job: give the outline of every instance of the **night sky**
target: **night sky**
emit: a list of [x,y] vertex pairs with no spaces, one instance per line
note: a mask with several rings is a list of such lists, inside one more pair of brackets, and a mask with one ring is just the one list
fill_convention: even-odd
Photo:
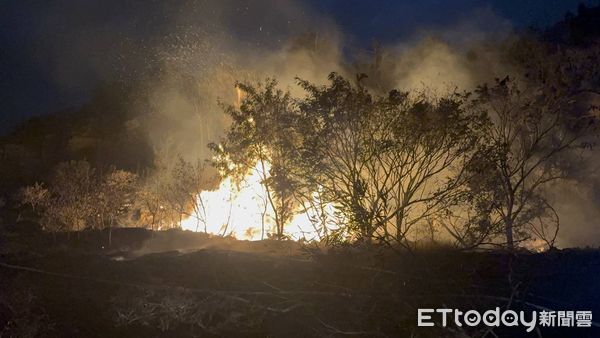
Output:
[[530,26],[545,27],[562,19],[567,11],[576,12],[579,0],[478,1],[474,0],[446,1],[438,0],[410,1],[357,1],[313,0],[301,2],[279,1],[203,1],[123,1],[109,0],[55,1],[7,0],[0,3],[0,115],[0,132],[4,133],[17,123],[27,117],[51,112],[82,104],[99,81],[109,80],[114,74],[98,64],[115,56],[112,45],[122,45],[124,41],[148,41],[177,32],[182,27],[200,25],[207,29],[224,30],[236,40],[259,44],[266,38],[270,41],[280,41],[291,35],[304,31],[317,21],[325,22],[336,27],[344,36],[344,41],[350,41],[356,45],[369,45],[374,38],[380,41],[391,43],[409,40],[426,31],[441,32],[462,22],[469,22],[479,29],[486,30],[487,20],[496,21],[488,26],[491,31],[499,24],[512,29],[522,29]]

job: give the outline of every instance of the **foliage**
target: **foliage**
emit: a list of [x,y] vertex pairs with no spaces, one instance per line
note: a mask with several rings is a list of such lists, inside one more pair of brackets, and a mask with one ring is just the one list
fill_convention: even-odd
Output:
[[102,176],[85,161],[71,161],[61,163],[55,168],[55,172],[47,188],[42,184],[38,183],[21,189],[20,196],[21,203],[28,205],[36,212],[40,214],[41,223],[46,230],[53,231],[80,231],[87,227],[104,228],[109,228],[109,244],[110,242],[110,230],[127,211],[133,204],[137,176],[131,172],[111,168]]
[[[305,96],[294,97],[271,79],[259,84],[237,83],[238,103],[222,107],[231,123],[220,142],[210,144],[213,165],[221,175],[233,178],[238,184],[252,172],[260,176],[265,195],[260,197],[263,208],[263,234],[268,223],[273,223],[272,237],[285,239],[285,227],[302,211],[325,243],[350,240],[381,241],[409,248],[424,233],[433,240],[439,233],[464,249],[485,245],[505,245],[510,248],[533,237],[553,248],[560,224],[559,214],[548,197],[548,186],[560,179],[577,179],[585,176],[582,154],[593,146],[597,120],[597,101],[600,83],[599,50],[591,24],[595,11],[582,6],[578,17],[569,17],[543,34],[521,33],[504,40],[495,52],[516,76],[481,85],[472,92],[436,96],[390,89],[398,72],[385,72],[385,52],[377,42],[368,57],[357,56],[355,65],[348,67],[360,72],[350,80],[332,72],[325,86],[296,79]],[[131,213],[138,212],[138,223],[157,230],[180,225],[184,217],[196,217],[196,230],[207,229],[205,204],[200,193],[215,186],[217,180],[204,161],[191,162],[171,155],[167,164],[156,165],[160,150],[153,152],[155,166],[151,166],[150,150],[145,133],[148,121],[163,122],[148,97],[150,85],[140,85],[136,81],[98,88],[91,101],[77,112],[67,111],[27,121],[0,143],[2,190],[9,195],[20,186],[19,200],[39,216],[44,229],[52,231],[82,230],[87,227],[109,228],[130,222]],[[188,73],[172,80],[196,113],[213,106],[198,95],[196,79]],[[207,122],[198,131],[201,144],[214,135]],[[314,45],[318,37],[311,32],[295,43],[299,46]],[[172,132],[166,124],[155,136]],[[167,142],[163,150],[180,148]],[[123,169],[137,168],[137,174]]]
[[138,187],[136,193],[136,199],[137,207],[140,211],[140,223],[147,226],[150,230],[156,230],[165,229],[170,222],[170,215],[167,198],[160,186],[160,184],[155,177],[144,177],[143,182]]
[[427,224],[432,217],[453,203],[460,194],[464,183],[463,166],[468,161],[487,122],[485,116],[480,114],[470,114],[462,109],[460,96],[454,95],[437,100],[420,95],[391,91],[387,97],[374,97],[359,83],[355,86],[333,73],[330,77],[331,85],[324,87],[318,87],[303,81],[299,83],[310,93],[310,98],[303,103],[302,109],[305,140],[303,162],[308,169],[303,173],[315,173],[304,177],[309,182],[327,191],[329,201],[337,205],[349,218],[351,229],[364,238],[376,237],[381,240],[394,242],[407,246],[410,232],[418,225]]
[[47,192],[40,191],[40,186],[34,187],[32,191],[39,190],[38,195],[41,199],[38,204],[43,205],[45,209],[42,214],[42,223],[46,229],[53,231],[76,230],[82,230],[85,226],[87,221],[93,216],[94,208],[95,171],[86,161],[71,161],[61,163],[56,167]]
[[265,85],[260,85],[256,88],[247,84],[237,84],[237,88],[243,91],[244,99],[239,107],[231,106],[225,106],[225,113],[231,117],[232,122],[225,139],[221,143],[208,145],[215,154],[213,163],[222,174],[234,177],[239,182],[251,171],[256,171],[266,192],[265,208],[269,208],[273,211],[276,236],[282,239],[284,227],[292,217],[294,209],[293,196],[294,183],[291,176],[291,170],[293,155],[289,150],[291,145],[294,141],[293,116],[294,103],[290,95],[276,88],[276,81],[268,80]]
[[[337,211],[339,226],[355,237],[368,239],[375,237],[407,245],[407,236],[415,224],[423,222],[456,198],[464,181],[461,168],[468,159],[487,121],[484,115],[470,114],[462,109],[460,97],[455,95],[437,101],[421,96],[413,98],[407,93],[393,91],[386,97],[374,97],[360,83],[354,85],[336,74],[331,74],[329,86],[320,87],[299,79],[299,84],[308,93],[304,99],[292,100],[287,93],[275,89],[276,82],[271,81],[258,89],[248,85],[239,86],[247,93],[239,109],[230,106],[225,110],[232,118],[232,125],[224,141],[211,146],[216,155],[215,163],[223,174],[242,177],[258,163],[261,168],[269,202],[273,208],[279,235],[294,209],[298,203],[305,209],[313,209],[315,215],[324,216],[323,205],[333,205]],[[315,192],[319,193],[319,201],[315,204]],[[266,173],[265,162],[271,165]]]
[[101,228],[108,228],[109,232],[109,237],[108,244],[110,247],[112,240],[112,229],[117,223],[120,217],[126,214],[128,210],[133,204],[133,200],[135,194],[137,175],[127,171],[117,169],[113,167],[101,178],[101,182],[97,185],[97,190],[94,195],[94,200],[96,219],[96,224]]
[[497,80],[494,86],[483,86],[479,87],[472,102],[472,108],[487,113],[493,122],[485,140],[488,146],[478,158],[478,165],[483,167],[478,169],[471,186],[473,191],[479,198],[478,204],[484,203],[488,221],[491,226],[501,226],[504,232],[507,246],[512,248],[515,241],[527,239],[532,232],[541,234],[540,228],[549,220],[558,226],[557,215],[547,199],[544,189],[553,181],[569,177],[573,171],[573,167],[582,162],[578,154],[590,147],[586,139],[594,131],[597,120],[593,109],[577,107],[580,102],[574,96],[562,91],[548,91],[545,87],[520,85],[506,77],[503,81]]

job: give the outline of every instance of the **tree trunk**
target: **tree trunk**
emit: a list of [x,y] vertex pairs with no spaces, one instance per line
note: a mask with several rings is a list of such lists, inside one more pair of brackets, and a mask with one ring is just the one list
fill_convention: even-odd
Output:
[[512,251],[514,248],[513,229],[513,220],[509,218],[505,222],[505,228],[506,238],[507,248]]
[[404,238],[404,235],[402,231],[402,226],[404,219],[404,208],[400,208],[396,213],[396,240],[399,244]]

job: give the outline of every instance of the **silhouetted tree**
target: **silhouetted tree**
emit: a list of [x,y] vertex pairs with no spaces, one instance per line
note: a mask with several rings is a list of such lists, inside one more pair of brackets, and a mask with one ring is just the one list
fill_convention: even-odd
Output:
[[293,184],[290,174],[291,157],[286,144],[293,141],[293,137],[291,125],[291,112],[293,108],[293,101],[289,94],[277,89],[275,81],[270,80],[266,84],[255,87],[238,83],[237,87],[244,93],[244,98],[239,107],[231,106],[225,107],[225,111],[231,118],[232,122],[225,138],[218,144],[209,145],[215,155],[213,163],[223,175],[229,175],[240,181],[251,171],[255,171],[261,179],[261,184],[265,190],[267,205],[273,212],[273,220],[277,237],[282,238],[284,234],[284,227],[293,216]]
[[[507,246],[513,249],[515,242],[527,238],[532,223],[545,217],[556,217],[544,193],[544,188],[556,180],[567,177],[569,173],[569,167],[562,159],[576,151],[583,151],[586,147],[585,138],[595,126],[596,118],[591,109],[580,109],[574,93],[543,86],[525,86],[506,78],[498,81],[492,86],[481,86],[476,92],[473,108],[489,115],[493,123],[486,136],[489,147],[480,158],[480,166],[484,167],[476,177],[476,189],[486,194],[488,216],[490,224],[501,224],[504,231]],[[573,157],[569,159],[570,167],[576,162],[577,158]]]
[[305,169],[301,177],[312,184],[312,189],[321,189],[326,192],[327,200],[337,206],[347,218],[348,226],[361,237],[368,239],[374,237],[408,246],[408,235],[415,226],[427,224],[432,216],[440,212],[456,199],[464,187],[464,166],[472,154],[487,120],[483,114],[472,114],[462,110],[460,96],[455,96],[434,100],[421,96],[412,97],[407,93],[393,91],[386,97],[373,96],[359,83],[355,85],[333,73],[330,77],[331,84],[325,87],[316,86],[304,81],[299,82],[310,95],[300,104],[301,121],[298,125],[304,138],[302,152]]

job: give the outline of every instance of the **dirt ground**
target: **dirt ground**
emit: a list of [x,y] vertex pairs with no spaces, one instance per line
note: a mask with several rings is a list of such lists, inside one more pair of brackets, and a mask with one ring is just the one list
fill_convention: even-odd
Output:
[[104,233],[61,234],[55,238],[47,234],[28,237],[3,236],[0,260],[0,337],[333,337],[339,336],[384,337],[518,337],[523,336],[566,337],[600,337],[598,328],[540,329],[528,334],[521,328],[417,327],[417,308],[489,309],[496,307],[530,311],[544,308],[560,310],[591,310],[600,317],[600,252],[596,250],[566,250],[543,253],[462,252],[432,248],[411,253],[400,253],[385,247],[341,246],[325,250],[304,243],[269,241],[247,242],[180,231],[153,233],[139,229],[118,229],[113,235],[114,242],[110,249],[106,246]]

